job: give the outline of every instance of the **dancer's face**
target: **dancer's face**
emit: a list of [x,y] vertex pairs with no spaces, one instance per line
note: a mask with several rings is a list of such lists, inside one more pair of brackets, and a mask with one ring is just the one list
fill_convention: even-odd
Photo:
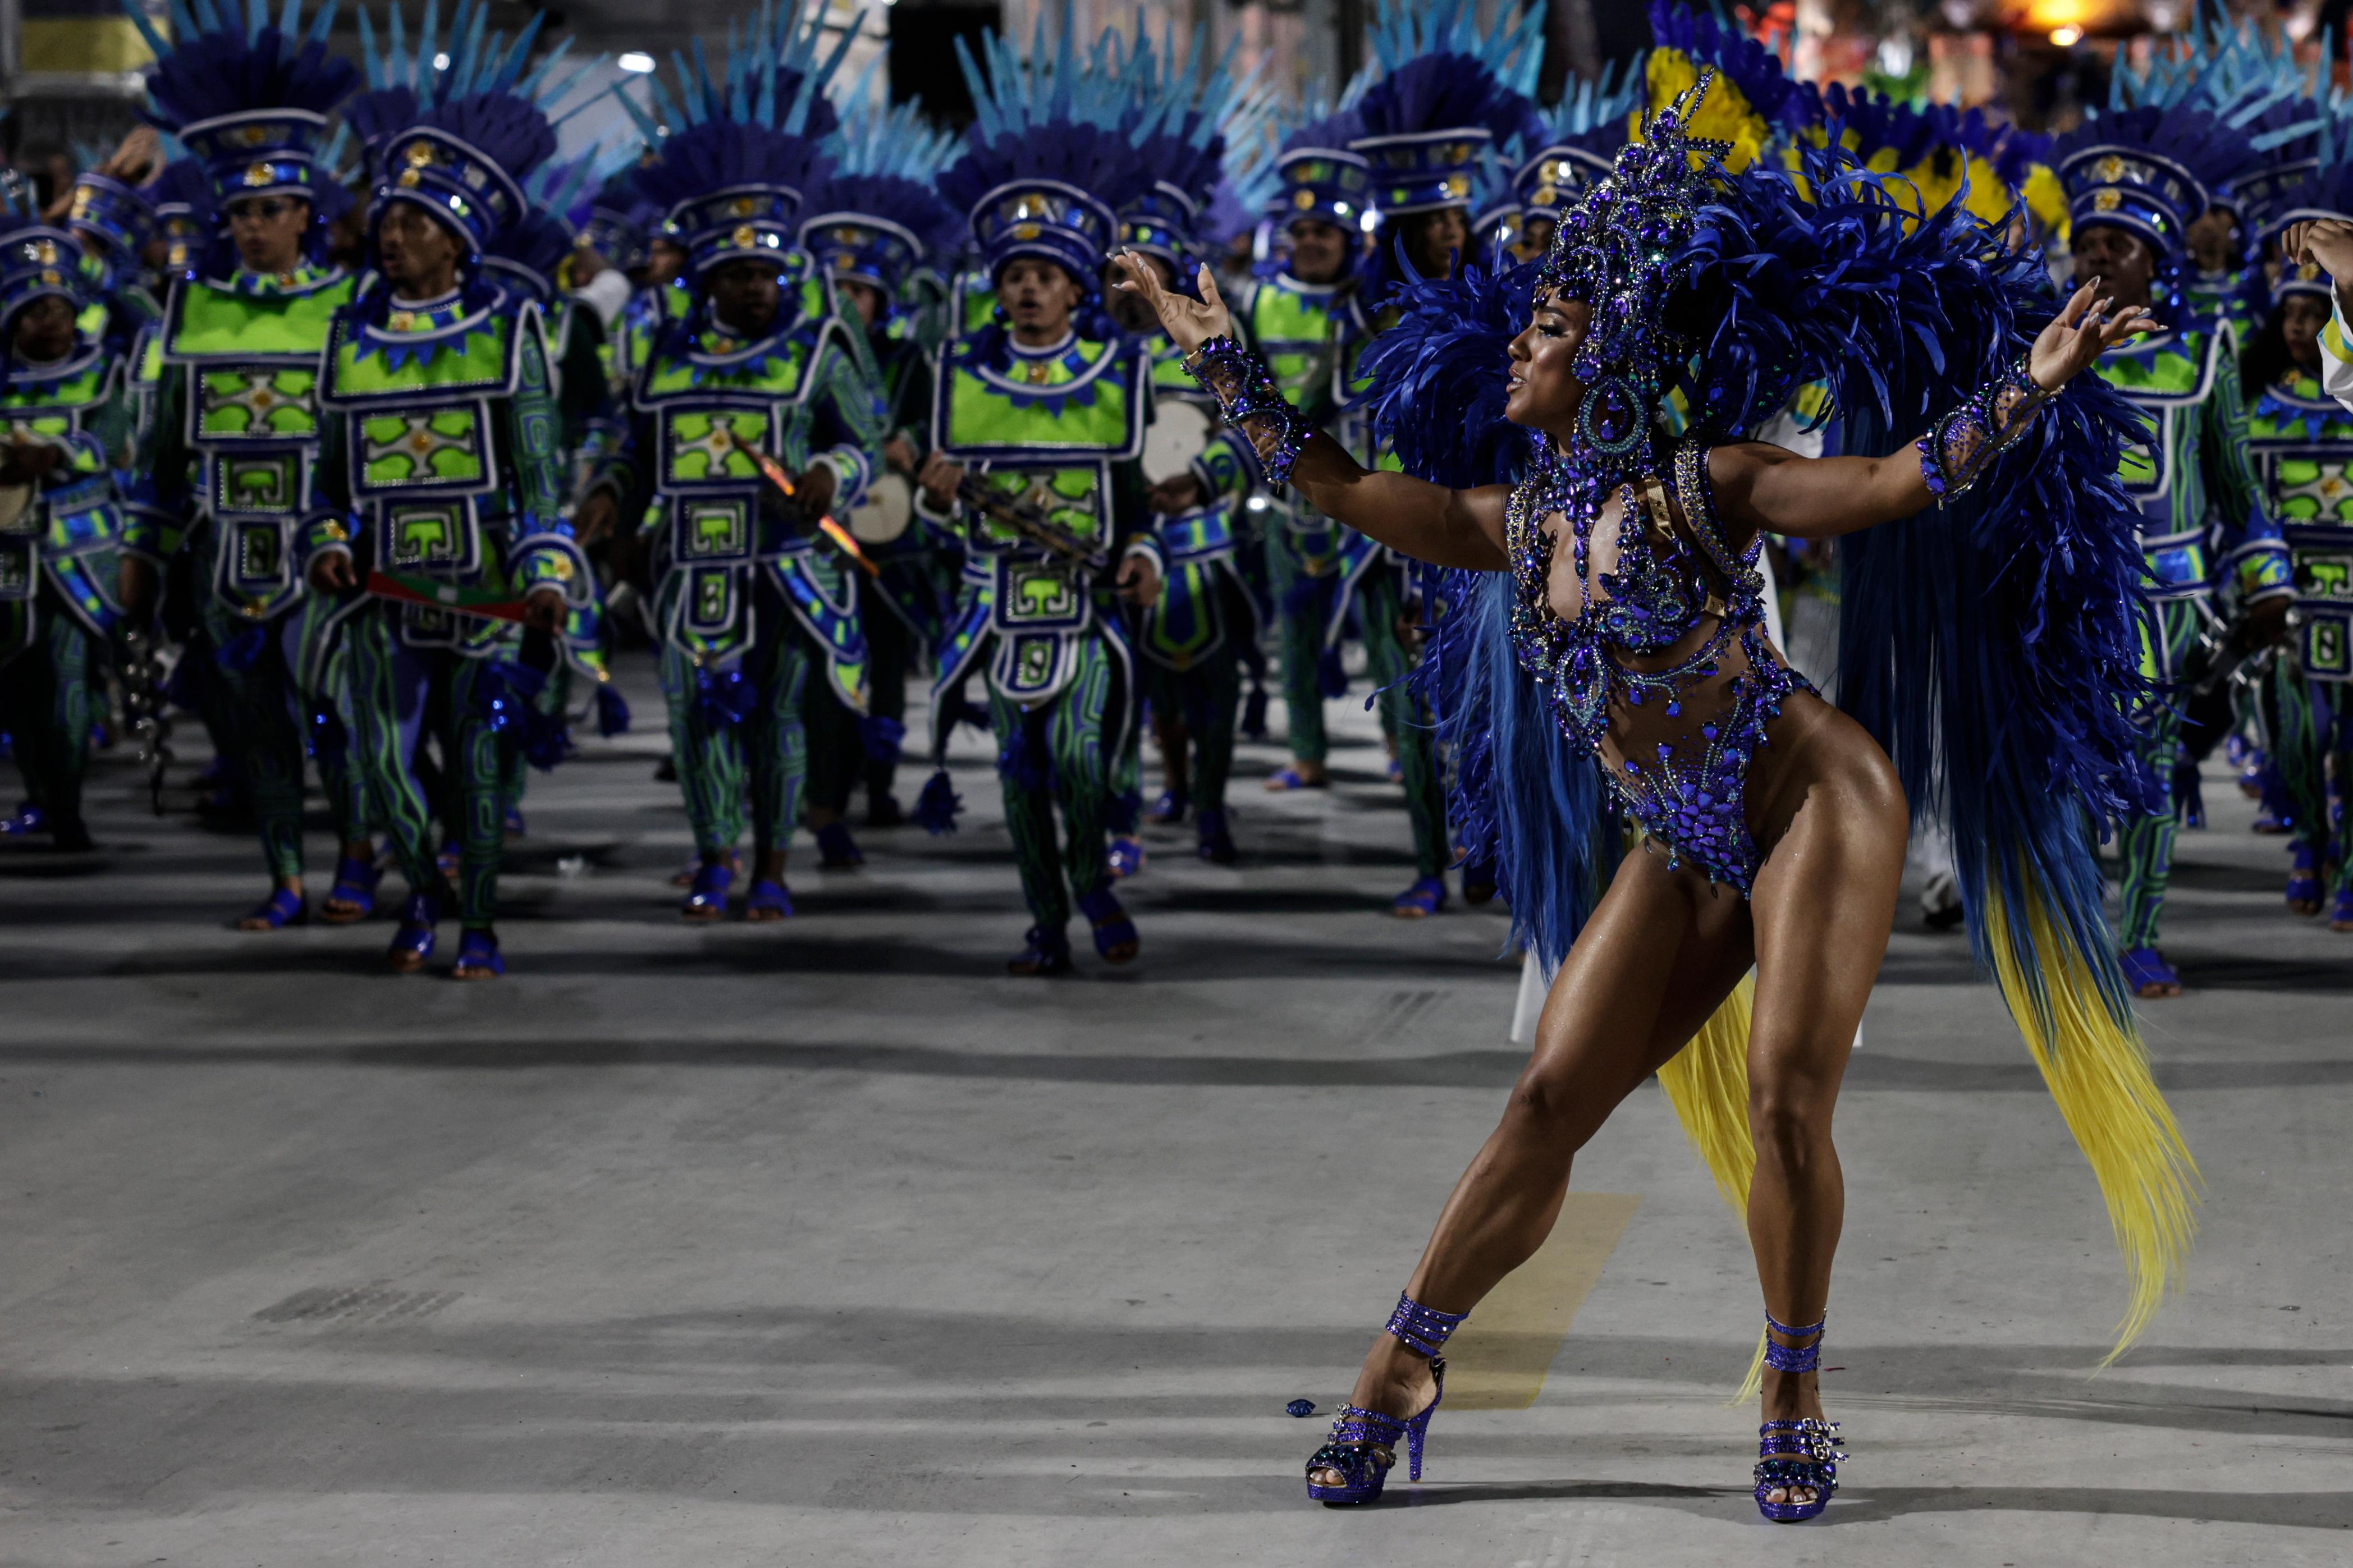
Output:
[[1348,231],[1336,225],[1317,219],[1301,218],[1289,225],[1291,253],[1287,269],[1298,281],[1318,286],[1336,282],[1347,261],[1352,237]]
[[706,280],[716,319],[723,327],[744,336],[755,337],[765,332],[776,321],[783,291],[777,265],[757,258],[742,258],[725,262],[712,268]]
[[1043,347],[1058,342],[1069,330],[1071,318],[1082,299],[1080,287],[1060,266],[1037,258],[1022,257],[1007,263],[997,280],[998,301],[1007,312],[1016,339],[1026,346]]
[[2102,223],[2076,229],[2073,241],[2074,280],[2079,287],[2095,278],[2103,279],[2103,292],[2112,297],[2115,308],[2149,305],[2157,259],[2150,247],[2134,233],[2112,223]]
[[1528,326],[1510,344],[1510,366],[1505,416],[1514,423],[1544,431],[1564,440],[1571,437],[1586,387],[1572,370],[1592,318],[1588,303],[1546,293],[1536,297]]
[[1400,236],[1407,258],[1420,275],[1428,279],[1451,278],[1456,259],[1469,248],[1468,210],[1459,207],[1447,207],[1413,215],[1400,220]]
[[2295,363],[2307,371],[2319,368],[2319,338],[2331,315],[2327,300],[2302,293],[2288,295],[2279,309],[2284,345]]

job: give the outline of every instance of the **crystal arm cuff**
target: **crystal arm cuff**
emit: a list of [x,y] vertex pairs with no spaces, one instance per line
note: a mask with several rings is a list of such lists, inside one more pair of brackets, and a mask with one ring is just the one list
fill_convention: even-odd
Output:
[[1221,335],[1205,342],[1184,363],[1188,374],[1218,399],[1227,423],[1246,433],[1258,455],[1269,483],[1277,485],[1287,482],[1293,461],[1316,430],[1311,422],[1286,401],[1268,368],[1230,337]]
[[1963,401],[1914,444],[1920,452],[1923,480],[1942,506],[1962,494],[1981,477],[1996,457],[2031,426],[2035,416],[2052,395],[2032,381],[2023,354]]

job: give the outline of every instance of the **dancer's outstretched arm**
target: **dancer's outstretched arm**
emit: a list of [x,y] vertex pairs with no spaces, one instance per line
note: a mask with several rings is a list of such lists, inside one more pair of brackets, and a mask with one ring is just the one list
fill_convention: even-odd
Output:
[[[1500,485],[1457,491],[1392,471],[1366,469],[1332,438],[1320,433],[1310,437],[1292,463],[1287,481],[1316,510],[1408,555],[1440,566],[1505,571],[1504,508],[1511,488]],[[1199,300],[1172,292],[1161,285],[1156,270],[1127,252],[1115,258],[1123,275],[1116,287],[1144,296],[1155,309],[1173,342],[1188,356],[1211,338],[1234,336],[1232,320],[1206,265],[1198,275]],[[1239,423],[1265,458],[1280,432],[1273,420],[1244,417]]]
[[[1937,499],[1920,450],[1910,445],[1884,458],[1845,457],[1809,459],[1767,443],[1747,442],[1716,447],[1710,453],[1709,478],[1719,514],[1737,526],[1795,536],[1823,539],[1851,533],[1913,515]],[[2083,286],[2044,328],[2024,359],[2025,378],[1996,383],[1955,418],[1943,419],[1927,436],[1949,478],[1964,486],[2046,399],[2128,335],[2158,329],[2143,308],[2131,308],[2108,318],[2109,299],[2093,300],[2098,279]]]

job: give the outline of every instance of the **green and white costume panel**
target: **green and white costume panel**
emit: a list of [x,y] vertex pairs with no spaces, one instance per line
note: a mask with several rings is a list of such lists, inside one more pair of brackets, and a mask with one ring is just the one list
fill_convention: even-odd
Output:
[[[1057,932],[1067,923],[1072,902],[1105,881],[1106,831],[1115,795],[1133,785],[1124,773],[1135,716],[1136,679],[1125,611],[1109,580],[1098,580],[969,508],[943,521],[962,529],[966,551],[958,609],[941,647],[934,698],[934,752],[942,753],[957,706],[951,699],[971,676],[986,677],[1007,812],[1035,925]],[[1139,459],[1151,409],[1148,352],[1130,341],[1096,342],[1071,335],[1051,349],[1027,349],[994,328],[951,342],[944,355],[933,405],[933,442],[993,492],[1029,507],[1106,555],[1113,573],[1130,552],[1161,560],[1146,515]],[[1061,806],[1063,842],[1052,835],[1052,805]]]
[[121,615],[115,594],[118,552],[129,522],[116,489],[112,456],[128,440],[135,416],[120,342],[81,336],[61,361],[42,364],[12,358],[0,394],[0,416],[15,446],[56,447],[64,458],[33,485],[21,508],[0,527],[0,690],[30,805],[41,812],[61,845],[82,838],[81,793],[90,728],[104,706],[92,683],[104,667]]
[[[2246,410],[2239,386],[2236,336],[2223,320],[2206,316],[2178,332],[2110,350],[2095,372],[2137,405],[2155,428],[2153,442],[2126,449],[2119,477],[2143,510],[2142,537],[2158,621],[2143,656],[2146,673],[2169,683],[2203,630],[2218,593],[2242,606],[2292,592],[2286,548],[2264,508],[2249,447]],[[2169,806],[2160,813],[2119,823],[2122,868],[2120,940],[2126,951],[2156,947],[2172,856],[2177,815]],[[2144,763],[2163,782],[2172,779],[2179,751],[2181,719],[2169,701],[2157,705],[2145,718]]]
[[462,923],[480,930],[492,923],[504,811],[503,774],[508,748],[532,745],[537,699],[561,655],[552,640],[469,609],[520,602],[537,587],[554,586],[575,610],[589,603],[593,585],[560,508],[564,480],[558,415],[540,311],[533,302],[475,286],[435,301],[349,307],[334,318],[322,370],[320,402],[326,414],[317,476],[326,506],[303,524],[303,564],[325,551],[349,553],[364,580],[372,568],[397,595],[360,595],[343,605],[356,756],[376,816],[413,894],[438,894],[433,806],[415,768],[428,710],[448,713],[447,762],[456,773]]
[[340,838],[348,843],[367,836],[365,792],[347,757],[332,605],[317,602],[298,569],[298,531],[322,510],[320,366],[336,315],[353,300],[353,280],[339,268],[303,267],[290,274],[182,280],[151,343],[156,372],[142,465],[152,487],[136,510],[132,545],[164,563],[186,551],[201,639],[193,645],[248,792],[269,873],[277,879],[300,876],[305,868],[301,829],[305,752],[314,752]]
[[801,712],[804,684],[821,682],[837,701],[859,715],[868,710],[868,655],[856,584],[809,521],[779,510],[745,445],[769,456],[795,475],[821,460],[835,470],[837,513],[858,506],[879,463],[883,420],[849,324],[795,293],[803,308],[792,323],[752,343],[709,325],[675,330],[657,342],[632,390],[632,436],[612,478],[627,516],[643,516],[653,537],[654,605],[680,780],[705,855],[729,850],[741,828],[747,769],[758,849],[785,849],[796,822],[809,761]]

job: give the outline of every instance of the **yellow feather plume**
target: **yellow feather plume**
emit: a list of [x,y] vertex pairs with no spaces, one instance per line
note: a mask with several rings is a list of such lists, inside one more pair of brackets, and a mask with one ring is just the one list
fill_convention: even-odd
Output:
[[[1732,148],[1723,160],[1725,172],[1737,174],[1758,157],[1770,138],[1769,128],[1736,85],[1718,72],[1686,129],[1691,137],[1728,142]],[[1677,96],[1698,82],[1699,70],[1686,52],[1672,48],[1653,48],[1647,63],[1648,113],[1671,107]],[[1645,110],[1635,110],[1630,117],[1630,135],[1639,141]]]
[[[1659,1071],[1657,1077],[1686,1135],[1707,1165],[1721,1197],[1744,1224],[1756,1160],[1748,1115],[1746,1060],[1754,989],[1754,975],[1745,976],[1694,1037]],[[1765,1339],[1762,1333],[1746,1376],[1730,1403],[1737,1405],[1755,1395],[1761,1386]]]
[[1985,924],[2002,994],[2052,1097],[2099,1183],[2130,1282],[2130,1299],[2116,1343],[2100,1365],[2109,1365],[2147,1328],[2168,1286],[2178,1287],[2194,1228],[2199,1174],[2174,1117],[2153,1080],[2145,1047],[2136,1028],[2114,1017],[2080,952],[2056,930],[2040,897],[2029,895],[2023,930],[2039,962],[2042,998],[2029,984],[2011,920],[1990,878],[1987,880]]

